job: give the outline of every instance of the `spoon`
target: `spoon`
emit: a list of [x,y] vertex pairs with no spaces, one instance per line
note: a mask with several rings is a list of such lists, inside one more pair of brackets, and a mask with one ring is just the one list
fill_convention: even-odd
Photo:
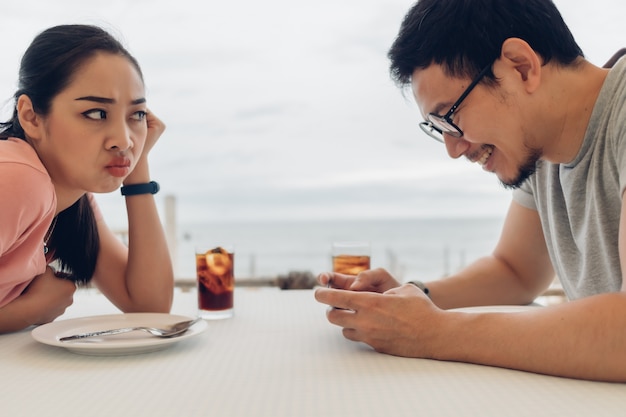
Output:
[[158,337],[166,338],[175,337],[183,334],[192,326],[202,319],[200,318],[194,318],[196,319],[179,322],[164,328],[159,328],[140,326],[122,328],[77,334],[60,338],[59,341],[63,342],[87,338],[91,337],[112,335],[131,332],[134,331],[144,331]]

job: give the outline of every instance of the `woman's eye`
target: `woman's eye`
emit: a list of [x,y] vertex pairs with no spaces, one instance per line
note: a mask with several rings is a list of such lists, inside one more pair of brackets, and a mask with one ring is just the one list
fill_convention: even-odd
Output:
[[142,121],[146,119],[147,113],[146,111],[138,111],[134,113],[133,114],[131,117],[133,120],[138,121]]
[[106,113],[106,111],[98,109],[92,109],[94,110],[90,110],[83,113],[82,114],[86,117],[93,120],[103,120],[107,118]]

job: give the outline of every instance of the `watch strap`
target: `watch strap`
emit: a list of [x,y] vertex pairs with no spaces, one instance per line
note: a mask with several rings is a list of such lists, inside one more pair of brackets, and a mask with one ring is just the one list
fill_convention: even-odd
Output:
[[430,292],[428,288],[423,282],[419,281],[408,281],[408,283],[413,285],[417,287],[421,290],[430,298]]
[[155,194],[161,189],[158,183],[154,181],[150,181],[149,183],[134,184],[123,186],[121,188],[121,194],[124,196],[128,196],[144,194]]

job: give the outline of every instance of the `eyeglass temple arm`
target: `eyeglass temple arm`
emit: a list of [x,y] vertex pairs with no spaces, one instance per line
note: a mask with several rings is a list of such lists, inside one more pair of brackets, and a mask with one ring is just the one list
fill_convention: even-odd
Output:
[[460,104],[469,94],[472,90],[482,79],[488,72],[491,68],[493,64],[489,64],[489,65],[482,69],[478,75],[466,89],[456,102],[453,104],[445,117],[450,117],[456,110]]
[[622,48],[616,52],[603,66],[603,68],[612,68],[615,63],[623,56],[626,55],[626,48]]

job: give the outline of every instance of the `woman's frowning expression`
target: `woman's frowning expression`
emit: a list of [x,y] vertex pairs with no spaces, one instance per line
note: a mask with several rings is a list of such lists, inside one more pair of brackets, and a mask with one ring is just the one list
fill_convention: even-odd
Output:
[[95,55],[78,68],[71,79],[70,84],[53,99],[49,114],[43,117],[44,131],[35,146],[56,187],[83,192],[110,192],[119,187],[126,176],[131,172],[142,152],[147,134],[145,89],[141,75],[128,59],[120,55],[101,52]]

